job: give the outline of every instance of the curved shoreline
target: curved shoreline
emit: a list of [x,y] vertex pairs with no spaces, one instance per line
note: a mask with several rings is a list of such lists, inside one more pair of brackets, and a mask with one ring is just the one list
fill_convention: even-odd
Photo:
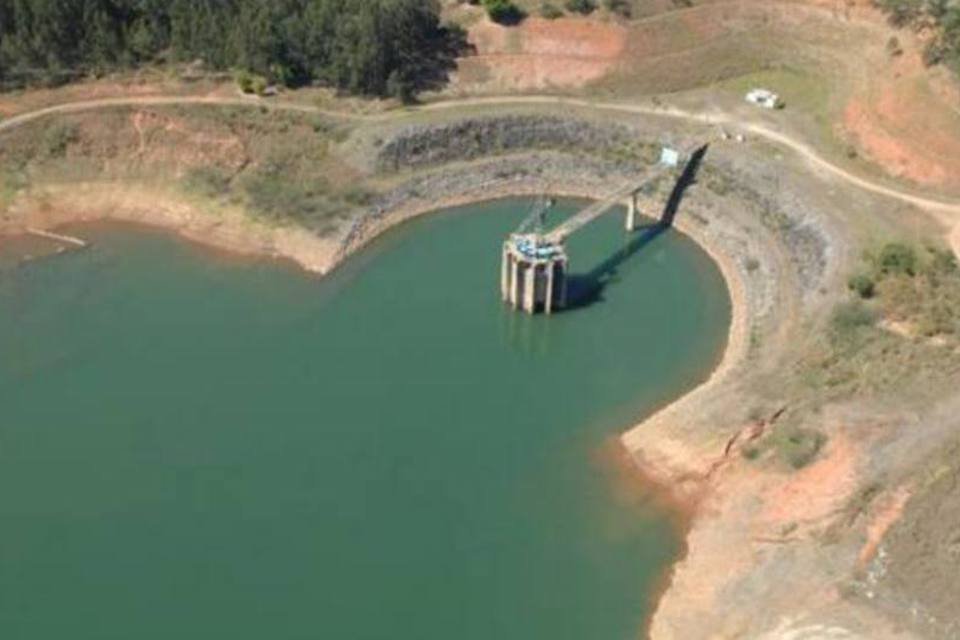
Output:
[[[503,198],[542,194],[541,185],[533,181],[498,186],[480,193],[470,192],[426,202],[411,203],[386,212],[347,247],[340,247],[331,241],[319,238],[302,229],[274,227],[238,215],[216,216],[200,213],[187,203],[172,201],[161,204],[154,199],[149,206],[129,206],[131,194],[114,194],[92,202],[74,198],[69,210],[62,205],[47,203],[42,212],[35,214],[28,210],[17,224],[0,224],[0,234],[23,233],[28,228],[51,230],[67,224],[109,220],[147,225],[171,231],[184,239],[211,248],[240,254],[292,261],[305,271],[326,276],[386,232],[416,218],[446,209]],[[640,437],[651,422],[664,419],[682,403],[717,386],[745,356],[749,346],[748,297],[747,286],[732,252],[703,232],[685,216],[678,216],[673,227],[694,241],[711,259],[721,272],[731,300],[731,319],[726,343],[721,357],[707,379],[622,433],[621,442],[643,470],[644,475],[666,486],[679,475],[671,468],[685,455],[671,461],[646,459]],[[585,188],[551,188],[551,193],[559,197],[594,199],[596,195]]]
[[[542,185],[532,182],[498,186],[480,193],[471,192],[430,201],[411,203],[386,212],[347,247],[339,247],[333,242],[317,237],[302,229],[274,227],[240,216],[216,217],[198,212],[187,203],[173,201],[161,204],[154,200],[149,207],[124,207],[129,194],[119,197],[108,197],[95,203],[83,202],[70,208],[46,208],[39,216],[26,212],[26,218],[15,224],[0,224],[0,235],[23,233],[30,227],[49,231],[65,225],[106,220],[146,225],[174,232],[183,239],[210,248],[239,254],[291,261],[306,272],[326,276],[387,232],[417,218],[447,209],[504,198],[542,194]],[[708,255],[721,272],[730,298],[731,319],[726,342],[721,356],[705,380],[622,433],[621,442],[647,478],[665,486],[679,475],[669,462],[663,464],[642,457],[644,447],[640,439],[648,424],[665,418],[681,404],[714,388],[745,358],[749,347],[748,288],[731,250],[712,238],[682,214],[674,222],[673,228],[688,237]],[[550,188],[551,194],[560,197],[593,200],[597,195],[584,188]],[[678,456],[674,463],[686,456]]]
[[[353,256],[365,250],[375,240],[387,232],[417,218],[451,208],[504,198],[528,196],[542,193],[541,185],[514,183],[479,193],[466,193],[429,202],[412,203],[387,212],[344,251],[332,252],[329,248],[309,247],[303,252],[303,245],[277,243],[275,239],[262,245],[264,230],[259,222],[234,219],[228,223],[222,219],[216,220],[216,226],[194,211],[176,207],[177,202],[158,207],[156,202],[148,209],[114,207],[91,212],[81,207],[52,214],[49,210],[44,220],[27,218],[30,225],[42,224],[45,230],[52,230],[64,225],[107,220],[145,225],[171,231],[184,240],[212,249],[292,261],[305,271],[326,276]],[[730,298],[731,319],[723,352],[706,380],[694,386],[642,421],[619,434],[616,440],[653,500],[664,508],[676,529],[681,551],[677,559],[668,566],[651,591],[652,614],[644,620],[643,633],[648,635],[661,599],[670,590],[676,566],[686,557],[686,539],[696,515],[696,504],[673,488],[672,464],[649,464],[639,437],[648,423],[680,407],[692,397],[710,392],[745,355],[749,344],[747,290],[733,255],[683,216],[679,216],[673,227],[697,244],[719,268]],[[597,196],[586,189],[550,189],[558,197],[592,199]],[[0,224],[0,235],[15,231]],[[230,230],[231,223],[237,223],[236,228]],[[211,227],[218,233],[210,234]]]

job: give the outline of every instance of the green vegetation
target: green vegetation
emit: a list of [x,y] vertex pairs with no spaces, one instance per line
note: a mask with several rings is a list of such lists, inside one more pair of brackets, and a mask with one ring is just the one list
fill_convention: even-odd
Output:
[[563,11],[552,2],[544,1],[540,7],[540,16],[546,19],[554,20],[563,16]]
[[240,70],[236,76],[236,81],[239,88],[246,94],[265,95],[268,85],[268,80],[264,77],[244,70]]
[[58,122],[44,130],[41,141],[42,153],[48,158],[62,157],[66,152],[70,144],[77,141],[79,136],[78,129],[74,124],[65,122]]
[[65,81],[83,75],[163,61],[203,61],[209,68],[223,70],[234,68],[251,74],[243,89],[256,92],[264,82],[292,85],[318,83],[358,94],[405,97],[442,83],[466,41],[462,30],[440,26],[439,5],[435,0],[133,0],[0,0],[0,82],[7,86]]
[[224,195],[230,187],[231,175],[226,171],[216,167],[197,167],[188,171],[183,180],[187,189],[208,198],[214,198]]
[[820,395],[839,397],[857,393],[879,393],[894,386],[913,385],[919,393],[932,389],[949,372],[960,368],[957,348],[960,344],[960,270],[952,253],[947,250],[931,247],[920,250],[901,242],[891,242],[864,256],[864,267],[847,282],[854,297],[837,305],[824,332],[799,367],[801,378]]
[[804,468],[814,461],[827,442],[827,436],[817,429],[801,426],[800,422],[803,418],[802,413],[796,412],[785,417],[783,421],[772,425],[761,438],[745,443],[739,450],[742,457],[748,461],[757,461],[766,457],[767,452],[772,452],[777,460],[796,470]]
[[603,0],[604,7],[610,12],[620,16],[620,17],[629,19],[632,15],[633,11],[633,6],[631,0]]
[[525,16],[524,11],[511,0],[482,0],[482,4],[491,20],[503,24],[514,24],[521,21]]
[[826,443],[826,436],[819,431],[813,429],[797,427],[784,427],[773,430],[772,443],[780,459],[794,469],[801,469],[811,463]]
[[875,282],[871,276],[864,274],[859,274],[850,278],[848,282],[848,286],[850,290],[855,292],[860,298],[865,300],[873,297],[875,292]]
[[897,27],[911,27],[915,29],[927,31],[933,35],[927,45],[924,56],[926,63],[930,65],[943,63],[960,74],[960,5],[950,0],[874,0],[874,4],[887,12],[890,22]]
[[[310,119],[297,114],[262,113],[230,108],[199,110],[192,108],[177,108],[169,110],[197,129],[208,127],[206,120],[224,125],[242,139],[249,155],[242,166],[199,166],[187,172],[180,184],[184,189],[200,196],[241,205],[258,218],[274,223],[294,223],[322,234],[332,231],[357,207],[367,206],[375,195],[356,181],[339,174],[341,179],[331,179],[342,163],[331,150],[332,144],[347,133],[336,124],[323,118]],[[231,160],[225,156],[220,162]]]
[[917,255],[913,248],[901,243],[889,243],[882,248],[878,257],[874,262],[875,268],[881,275],[900,275],[915,276],[917,266]]
[[589,14],[596,10],[597,6],[594,0],[566,0],[565,5],[567,10],[585,15]]

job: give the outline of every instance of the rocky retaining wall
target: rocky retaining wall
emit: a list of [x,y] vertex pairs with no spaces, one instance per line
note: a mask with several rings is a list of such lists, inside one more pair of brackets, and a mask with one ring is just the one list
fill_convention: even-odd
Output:
[[407,168],[417,168],[534,149],[554,149],[603,155],[615,159],[653,161],[656,157],[658,146],[644,141],[638,130],[623,124],[597,124],[583,120],[552,116],[511,115],[505,116],[466,119],[447,124],[410,126],[402,129],[379,149],[375,165],[378,171],[394,171]]

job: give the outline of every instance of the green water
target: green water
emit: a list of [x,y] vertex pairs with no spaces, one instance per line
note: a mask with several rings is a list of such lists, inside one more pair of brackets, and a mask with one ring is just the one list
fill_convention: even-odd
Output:
[[[97,244],[90,250],[0,269],[0,639],[201,639],[622,640],[638,637],[658,581],[678,552],[678,542],[662,513],[628,495],[602,453],[623,429],[706,376],[722,347],[729,320],[729,300],[717,269],[693,243],[673,232],[659,236],[625,261],[595,304],[550,318],[527,318],[505,310],[499,302],[499,244],[529,204],[502,200],[426,217],[395,231],[328,280],[313,279],[288,266],[211,255],[161,233],[107,225],[81,230]],[[570,246],[574,271],[586,271],[623,245],[622,220],[612,215],[578,234]]]

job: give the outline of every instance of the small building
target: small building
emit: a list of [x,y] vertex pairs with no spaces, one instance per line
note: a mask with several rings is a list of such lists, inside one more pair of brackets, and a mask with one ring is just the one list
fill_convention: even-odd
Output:
[[768,90],[759,88],[755,88],[748,92],[745,97],[746,101],[761,107],[772,109],[776,109],[783,106],[778,94]]
[[673,168],[677,167],[680,162],[680,153],[675,149],[668,147],[663,147],[661,152],[660,163],[661,165]]

